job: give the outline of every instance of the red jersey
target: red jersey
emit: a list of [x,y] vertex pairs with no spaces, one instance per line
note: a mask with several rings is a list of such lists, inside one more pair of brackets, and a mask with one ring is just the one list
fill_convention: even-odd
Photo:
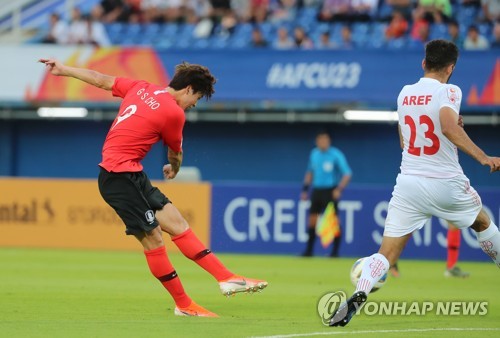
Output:
[[160,140],[172,150],[176,152],[182,151],[182,133],[185,120],[184,110],[177,104],[173,96],[167,92],[165,88],[143,81],[120,78],[116,78],[112,90],[112,95],[123,98],[119,111],[110,129],[105,140],[102,151],[102,162],[98,165],[110,172],[136,172],[144,170],[141,161],[154,144]]

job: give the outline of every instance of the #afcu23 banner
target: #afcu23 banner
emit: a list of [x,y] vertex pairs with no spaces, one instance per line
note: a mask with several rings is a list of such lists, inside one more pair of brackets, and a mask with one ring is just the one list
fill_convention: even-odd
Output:
[[[36,62],[41,57],[54,57],[71,66],[93,69],[110,75],[142,79],[161,85],[167,85],[175,70],[175,66],[183,61],[207,65],[217,78],[216,94],[212,100],[220,102],[234,102],[241,101],[250,103],[273,102],[341,103],[348,104],[360,102],[367,106],[395,108],[397,94],[405,84],[416,82],[422,75],[421,63],[423,50],[403,51],[370,50],[356,51],[288,51],[266,50],[205,50],[201,53],[195,50],[178,50],[128,47],[99,48],[67,46],[26,46],[0,46],[3,61],[0,65],[0,72],[8,81],[0,82],[0,102],[12,102],[29,105],[49,101],[82,102],[95,105],[119,102],[107,93],[77,80],[49,76],[43,66]],[[462,106],[464,111],[477,111],[500,106],[500,59],[497,52],[469,52],[463,51],[450,82],[461,87],[463,94]]]

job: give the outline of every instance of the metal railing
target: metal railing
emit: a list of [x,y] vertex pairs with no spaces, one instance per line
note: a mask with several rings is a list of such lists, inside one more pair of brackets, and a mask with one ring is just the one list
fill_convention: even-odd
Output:
[[85,0],[19,0],[15,1],[7,0],[0,0],[0,35],[7,34],[9,33],[20,37],[24,29],[37,29],[48,24],[48,13],[54,11],[65,12],[69,13],[73,7],[85,2]]

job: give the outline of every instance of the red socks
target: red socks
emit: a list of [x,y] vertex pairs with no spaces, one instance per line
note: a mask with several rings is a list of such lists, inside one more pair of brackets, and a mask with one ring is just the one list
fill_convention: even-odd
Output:
[[191,229],[189,229],[179,235],[172,237],[172,240],[175,244],[186,257],[192,260],[212,275],[218,282],[229,278],[233,275],[213,253],[208,249],[205,246],[197,237]]
[[152,274],[158,279],[171,295],[174,300],[176,305],[183,308],[188,307],[192,301],[188,295],[185,292],[180,280],[177,275],[177,274],[169,260],[164,246],[144,252],[149,267]]
[[460,230],[458,229],[448,229],[447,238],[447,269],[450,269],[454,267],[458,260],[459,253],[460,239]]

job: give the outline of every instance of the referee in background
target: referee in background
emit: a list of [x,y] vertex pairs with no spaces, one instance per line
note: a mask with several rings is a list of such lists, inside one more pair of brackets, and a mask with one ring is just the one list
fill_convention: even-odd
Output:
[[[310,207],[308,223],[308,239],[306,248],[302,255],[304,257],[309,257],[313,256],[316,237],[316,224],[321,213],[323,213],[329,202],[333,201],[335,208],[335,212],[337,212],[338,203],[343,191],[350,181],[352,172],[344,155],[338,148],[331,146],[331,139],[328,131],[320,131],[316,136],[316,147],[311,151],[305,176],[301,196],[302,201],[309,199],[309,192],[311,189],[310,198]],[[333,240],[333,247],[330,257],[338,257],[341,236],[340,234]]]

